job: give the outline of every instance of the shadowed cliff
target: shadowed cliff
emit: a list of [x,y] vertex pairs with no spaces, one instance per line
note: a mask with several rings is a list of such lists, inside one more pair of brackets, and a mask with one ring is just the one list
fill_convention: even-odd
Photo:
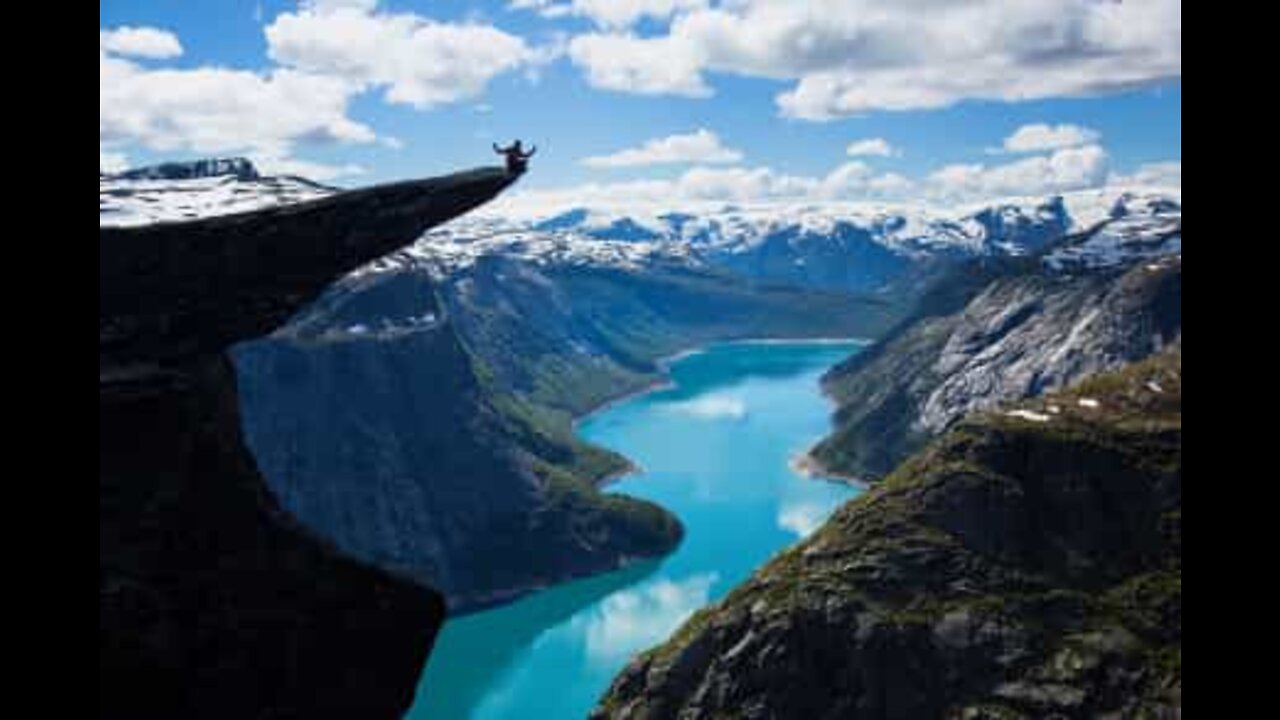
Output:
[[421,668],[445,612],[439,594],[354,560],[301,529],[268,492],[241,435],[235,376],[224,352],[231,343],[269,333],[348,271],[415,240],[424,230],[471,210],[502,192],[516,177],[493,168],[342,193],[320,200],[197,221],[100,230],[100,718],[252,718],[399,717],[410,704]]

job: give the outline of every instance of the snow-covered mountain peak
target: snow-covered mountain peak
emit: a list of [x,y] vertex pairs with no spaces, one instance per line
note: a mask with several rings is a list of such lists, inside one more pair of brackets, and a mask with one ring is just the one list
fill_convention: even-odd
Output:
[[227,176],[232,176],[240,180],[257,180],[260,176],[255,166],[248,159],[241,157],[211,158],[182,162],[171,162],[129,169],[111,176],[118,179],[131,180],[181,180]]
[[[913,271],[935,261],[991,254],[1026,255],[1054,246],[1046,264],[1057,269],[1098,268],[1180,250],[1181,192],[1136,188],[1106,188],[1045,197],[1025,197],[960,207],[884,202],[781,202],[739,203],[704,201],[622,206],[571,206],[547,211],[496,203],[433,230],[411,248],[364,269],[367,273],[414,266],[444,275],[465,270],[488,257],[550,265],[638,268],[648,263],[677,263],[718,267],[755,280],[861,292],[878,292],[918,276]],[[334,190],[296,177],[262,177],[247,160],[233,158],[154,166],[100,177],[100,224],[117,226],[199,218],[309,200]]]
[[260,175],[252,164],[244,158],[202,160],[185,163],[169,163],[130,170],[112,175],[100,174],[100,226],[134,226],[160,222],[180,221],[254,210],[270,206],[294,203],[329,195],[333,189],[293,176],[268,177]]

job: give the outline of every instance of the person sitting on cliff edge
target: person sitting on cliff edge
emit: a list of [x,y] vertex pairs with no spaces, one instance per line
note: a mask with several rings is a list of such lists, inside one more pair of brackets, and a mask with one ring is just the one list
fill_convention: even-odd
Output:
[[523,174],[527,169],[529,159],[536,153],[537,147],[532,145],[528,153],[524,152],[521,140],[517,139],[509,146],[503,149],[494,143],[493,148],[496,153],[504,156],[506,161],[506,169],[509,174],[518,175]]

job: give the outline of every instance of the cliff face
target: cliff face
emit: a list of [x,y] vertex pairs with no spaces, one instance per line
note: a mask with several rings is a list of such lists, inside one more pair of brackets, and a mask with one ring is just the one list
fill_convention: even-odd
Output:
[[230,343],[268,333],[347,271],[415,239],[426,228],[465,212],[499,193],[515,179],[496,169],[360,190],[302,204],[203,220],[100,230],[100,716],[114,718],[396,718],[406,709],[445,607],[438,593],[351,559],[299,527],[268,492],[241,438],[235,376],[224,351]]
[[611,467],[615,457],[549,434],[487,388],[447,320],[430,326],[317,339],[284,335],[238,347],[236,357],[252,446],[265,474],[287,508],[309,526],[352,553],[432,585],[446,595],[451,612],[480,608],[571,577],[609,570],[637,559],[669,552],[682,536],[676,518],[652,503],[600,493],[592,481],[592,464]]
[[[660,379],[657,357],[716,338],[780,334],[869,334],[887,325],[891,310],[886,304],[803,290],[755,288],[725,274],[656,262],[628,265],[494,255],[448,270],[397,253],[375,268],[344,279],[273,337],[238,346],[235,353],[248,441],[273,490],[302,522],[359,556],[402,571],[444,592],[452,612],[477,609],[550,584],[668,552],[681,537],[676,518],[650,503],[598,491],[597,482],[628,467],[623,457],[581,442],[572,432],[572,416]],[[422,255],[432,250],[430,238],[414,247]]]
[[1012,718],[1181,717],[1181,352],[1177,350],[1084,382],[1073,389],[966,419],[842,510],[810,538],[777,557],[721,602],[696,615],[665,644],[639,657],[615,681],[593,717],[657,720],[663,718]]
[[876,479],[971,411],[1062,387],[1090,374],[1138,360],[1181,341],[1181,257],[1179,209],[1176,216],[1154,215],[1155,228],[1125,228],[1128,257],[1115,253],[1089,265],[1079,259],[1103,257],[1098,249],[1122,221],[1116,220],[1049,253],[1047,258],[991,259],[957,268],[923,299],[916,314],[875,345],[827,374],[823,386],[839,402],[834,432],[811,451],[815,460],[832,472],[864,479]]

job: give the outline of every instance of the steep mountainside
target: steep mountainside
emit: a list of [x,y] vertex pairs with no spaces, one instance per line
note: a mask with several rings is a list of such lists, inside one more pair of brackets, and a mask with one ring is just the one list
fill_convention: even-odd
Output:
[[1164,206],[1118,207],[1113,218],[1027,258],[987,258],[958,267],[919,302],[916,313],[876,345],[829,373],[823,384],[839,404],[835,430],[810,453],[828,472],[866,479],[877,478],[965,414],[1010,399],[1034,396],[1095,372],[1140,359],[1181,340],[1181,208]]
[[681,264],[628,269],[606,260],[570,261],[490,255],[447,271],[419,256],[394,257],[347,278],[272,338],[239,347],[236,353],[250,446],[285,505],[303,520],[362,557],[408,572],[445,591],[454,610],[475,609],[572,576],[601,571],[670,548],[680,535],[674,519],[648,504],[598,492],[596,482],[627,467],[624,459],[575,439],[570,420],[593,406],[661,379],[658,357],[711,339],[782,334],[866,334],[882,331],[892,319],[887,304],[806,291],[746,287],[715,273]]
[[724,718],[1014,718],[1181,717],[1181,353],[1179,348],[1060,392],[967,418],[835,515],[811,537],[775,558],[722,601],[696,614],[667,643],[638,657],[616,680],[592,717],[640,720]]
[[490,257],[443,283],[443,299],[467,344],[481,357],[499,385],[543,408],[576,415],[660,379],[659,358],[711,341],[765,337],[874,337],[884,332],[901,315],[897,306],[881,300],[781,286],[756,286],[708,268],[651,264],[637,271],[603,266],[545,266]]
[[486,606],[571,577],[602,571],[672,549],[682,532],[675,518],[653,504],[597,491],[593,480],[626,466],[621,458],[550,430],[523,405],[494,391],[448,319],[418,320],[435,314],[429,279],[417,276],[419,294],[412,293],[409,277],[387,278],[418,313],[402,326],[380,325],[371,307],[389,301],[398,311],[410,306],[392,301],[383,285],[339,300],[331,298],[308,316],[336,320],[349,310],[371,327],[316,327],[303,321],[272,338],[238,347],[236,357],[250,446],[282,503],[306,523],[361,557],[401,571],[443,590],[454,612]]
[[339,276],[418,237],[424,229],[466,212],[503,191],[514,179],[497,168],[359,190],[301,204],[197,221],[100,230],[100,718],[397,718],[409,707],[427,653],[445,613],[442,598],[432,590],[353,559],[299,526],[268,491],[241,439],[235,376],[224,351],[230,343],[271,332]]

